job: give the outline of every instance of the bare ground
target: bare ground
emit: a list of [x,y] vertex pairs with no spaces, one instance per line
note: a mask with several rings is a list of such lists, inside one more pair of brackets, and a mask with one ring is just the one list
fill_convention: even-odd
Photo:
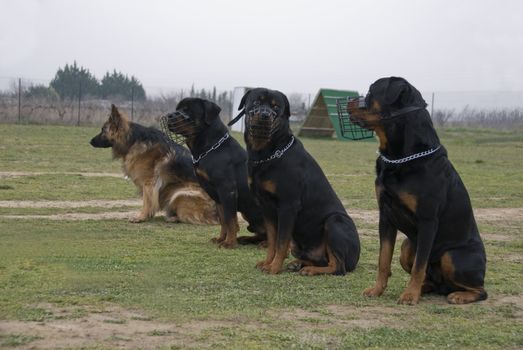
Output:
[[[99,200],[77,201],[18,201],[14,200],[4,201],[0,201],[0,208],[72,208],[96,207],[105,208],[115,208],[127,206],[139,206],[143,203],[138,199],[133,199],[129,200]],[[90,214],[82,213],[73,213],[54,215],[0,215],[0,218],[17,219],[39,219],[62,220],[96,220],[117,219],[126,218],[131,216],[136,212],[113,212],[109,211],[105,213]],[[506,221],[523,220],[523,208],[478,208],[474,210],[477,221]],[[351,209],[347,211],[351,217],[358,221],[374,224],[378,222],[378,212],[375,210],[369,210]],[[493,240],[506,240],[510,239],[501,235],[491,234]]]
[[[33,307],[44,308],[48,317],[41,321],[22,321],[0,320],[0,336],[19,335],[35,337],[33,341],[15,348],[19,349],[37,349],[80,348],[97,346],[128,349],[141,348],[152,349],[164,346],[193,347],[198,348],[210,346],[203,335],[207,332],[214,332],[212,338],[216,341],[220,336],[220,330],[228,328],[254,330],[270,327],[269,325],[259,322],[243,319],[215,320],[195,320],[183,323],[167,322],[155,319],[142,310],[126,309],[113,304],[108,304],[102,307],[84,306],[72,306],[65,307],[52,304],[40,304]],[[413,323],[417,314],[412,312],[410,308],[404,308],[368,306],[354,307],[348,306],[328,305],[322,313],[298,309],[287,311],[268,310],[267,314],[275,320],[274,322],[293,323],[300,329],[299,335],[306,341],[314,341],[309,338],[315,329],[322,328],[328,329],[337,328],[348,329],[361,328],[370,329],[385,326],[401,328],[407,322],[396,322],[399,318]],[[485,304],[493,306],[507,306],[515,308],[514,318],[523,321],[523,296],[499,295],[489,297]],[[465,308],[469,306],[448,305],[442,297],[430,298],[432,303],[451,308],[459,307]]]

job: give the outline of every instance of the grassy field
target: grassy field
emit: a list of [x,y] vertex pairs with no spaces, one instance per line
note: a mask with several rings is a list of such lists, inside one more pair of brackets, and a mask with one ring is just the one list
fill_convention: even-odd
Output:
[[[481,130],[441,130],[439,134],[470,193],[474,207],[496,214],[477,218],[485,243],[489,262],[486,283],[489,299],[485,302],[463,306],[449,306],[441,296],[424,296],[417,307],[400,306],[395,303],[409,279],[398,264],[396,251],[389,287],[381,298],[371,300],[360,293],[374,282],[378,251],[377,220],[355,220],[361,235],[362,255],[356,271],[343,277],[324,276],[302,277],[289,272],[267,277],[253,267],[266,253],[261,249],[245,246],[231,251],[218,249],[208,241],[219,232],[218,226],[195,226],[166,223],[159,217],[148,223],[132,224],[124,220],[53,220],[44,218],[53,214],[118,212],[136,209],[136,205],[108,208],[100,208],[90,204],[76,208],[62,206],[54,208],[25,206],[28,201],[108,201],[136,199],[134,186],[120,176],[120,163],[111,159],[110,150],[93,149],[87,142],[99,129],[55,126],[0,125],[0,348],[150,348],[173,349],[183,348],[242,349],[435,348],[506,349],[523,347],[523,211],[513,209],[523,207],[523,133]],[[318,161],[348,210],[373,212],[376,208],[373,181],[376,143],[304,139],[305,146]],[[21,202],[16,208],[7,204]]]

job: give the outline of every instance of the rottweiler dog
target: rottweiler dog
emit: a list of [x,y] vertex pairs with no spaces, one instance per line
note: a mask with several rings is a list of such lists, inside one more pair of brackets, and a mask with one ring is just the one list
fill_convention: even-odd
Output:
[[447,296],[448,303],[463,304],[487,299],[484,283],[486,264],[485,250],[477,228],[468,193],[460,177],[449,160],[446,150],[440,142],[420,92],[402,77],[381,78],[371,85],[366,97],[348,102],[348,111],[352,122],[375,132],[379,140],[379,154],[376,164],[376,194],[379,207],[379,227],[380,249],[376,285],[363,291],[365,296],[380,296],[385,290],[391,270],[391,262],[398,229],[407,236],[401,247],[400,264],[411,276],[407,287],[398,300],[400,304],[417,304],[421,294],[432,291]]
[[122,159],[122,169],[124,174],[129,177],[138,189],[143,198],[143,205],[140,213],[130,219],[131,222],[141,222],[151,219],[158,210],[165,210],[167,221],[197,224],[217,224],[218,220],[216,204],[199,185],[191,163],[191,156],[188,150],[181,145],[172,142],[159,130],[132,122],[112,104],[110,116],[103,126],[100,133],[91,139],[90,144],[97,148],[111,148],[114,159]]
[[276,274],[282,271],[284,261],[288,255],[289,249],[296,259],[287,266],[289,270],[298,272],[303,275],[331,274],[342,275],[355,269],[360,256],[360,243],[356,227],[331,186],[319,165],[293,134],[289,126],[290,108],[288,99],[283,93],[265,88],[257,88],[248,91],[242,98],[239,108],[245,116],[245,129],[244,136],[248,152],[251,189],[260,203],[264,213],[268,242],[267,258],[257,264],[258,269],[270,274]]
[[[192,154],[194,168],[200,184],[217,204],[221,227],[220,236],[212,240],[222,248],[234,248],[236,244],[261,243],[266,240],[265,229],[261,209],[249,191],[247,171],[247,153],[229,133],[228,128],[224,125],[219,116],[221,110],[219,106],[210,101],[198,98],[186,98],[179,102],[174,113],[165,116],[167,128],[172,132],[183,137]],[[239,211],[248,223],[247,229],[256,234],[253,236],[236,237],[239,230],[237,213]]]

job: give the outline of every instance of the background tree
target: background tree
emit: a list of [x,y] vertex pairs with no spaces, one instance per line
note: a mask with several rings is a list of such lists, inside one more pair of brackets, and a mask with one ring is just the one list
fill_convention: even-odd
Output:
[[108,71],[101,80],[100,91],[100,96],[106,99],[110,97],[119,96],[125,99],[130,99],[132,94],[134,95],[134,99],[142,101],[146,99],[145,91],[138,79],[133,76],[129,79],[129,77],[120,72],[114,71],[110,74]]
[[64,68],[59,68],[50,84],[50,86],[58,93],[61,98],[78,98],[81,89],[81,95],[99,96],[99,81],[92,75],[88,69],[77,65],[76,61],[74,61],[73,65],[66,64]]

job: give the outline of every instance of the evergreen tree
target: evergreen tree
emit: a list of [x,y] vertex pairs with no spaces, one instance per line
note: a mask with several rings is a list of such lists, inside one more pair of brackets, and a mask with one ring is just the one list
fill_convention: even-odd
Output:
[[114,96],[120,96],[126,99],[130,99],[133,94],[135,100],[145,100],[146,96],[145,91],[138,79],[133,76],[129,80],[129,77],[120,72],[114,71],[110,74],[108,71],[101,80],[100,93],[101,97],[106,98]]
[[76,61],[74,61],[73,65],[66,64],[64,68],[59,68],[49,86],[54,89],[58,93],[61,98],[78,98],[79,94],[84,95],[99,96],[99,81],[85,68],[77,65]]

